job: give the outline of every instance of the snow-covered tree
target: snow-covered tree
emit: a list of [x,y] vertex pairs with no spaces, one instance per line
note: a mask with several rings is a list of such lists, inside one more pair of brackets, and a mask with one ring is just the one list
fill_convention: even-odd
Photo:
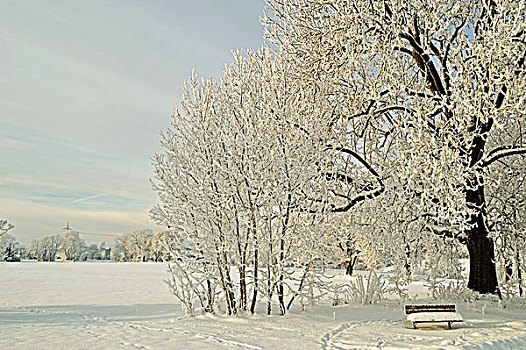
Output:
[[58,234],[54,235],[48,236],[42,238],[42,247],[44,251],[44,261],[55,261],[58,251],[63,247],[64,239],[62,235]]
[[10,244],[14,244],[16,242],[16,238],[12,235],[7,233],[1,236],[0,237],[0,252],[3,252]]
[[41,248],[40,247],[41,243],[39,239],[32,239],[27,249],[26,254],[27,258],[32,259],[36,259],[40,261],[44,260],[43,259],[43,252]]
[[127,261],[131,261],[133,255],[132,251],[127,243],[127,239],[124,234],[123,236],[118,237],[115,243],[115,246],[111,253],[111,258],[114,260],[120,261],[122,262]]
[[85,246],[81,255],[80,259],[81,261],[92,260],[101,260],[101,251],[98,245],[96,244],[92,244],[88,246]]
[[39,239],[35,239],[30,242],[27,253],[29,257],[35,258],[41,261],[55,261],[58,251],[62,248],[64,240],[63,236],[59,234],[55,235],[45,236]]
[[332,148],[348,155],[358,170],[349,169],[344,173],[361,185],[355,189],[369,190],[340,209],[349,210],[356,201],[379,196],[393,173],[401,174],[407,182],[401,187],[394,185],[387,190],[405,192],[418,200],[418,212],[426,218],[428,227],[441,235],[458,237],[466,243],[470,258],[469,288],[482,293],[496,293],[498,286],[494,260],[494,240],[489,236],[485,187],[491,167],[508,157],[526,153],[521,137],[511,142],[489,144],[488,139],[513,122],[522,123],[526,107],[524,61],[526,57],[525,1],[491,0],[463,1],[421,0],[409,2],[398,0],[373,1],[321,0],[268,0],[268,6],[271,12],[265,19],[268,40],[286,56],[298,78],[316,87],[333,108],[333,113],[326,117],[327,124],[344,136]]
[[167,248],[165,247],[165,243],[168,238],[172,236],[173,233],[172,230],[165,230],[157,233],[151,238],[151,241],[149,255],[152,258],[154,262],[168,261],[170,258]]
[[8,233],[6,233],[0,236],[0,261],[4,260],[5,261],[20,261],[21,255],[21,251],[19,242],[17,241],[15,237]]
[[144,262],[148,260],[150,253],[151,246],[153,237],[153,232],[148,229],[142,229],[144,230],[135,231],[126,235],[127,237],[127,242],[129,249],[132,253],[136,261]]
[[115,242],[115,246],[111,253],[110,257],[114,260],[120,261],[123,262],[128,261],[132,261],[133,257],[133,251],[128,243],[128,241],[126,235],[122,235],[124,236],[119,236]]
[[116,241],[114,248],[110,254],[112,259],[120,261],[134,261],[145,262],[151,257],[152,253],[151,251],[154,238],[153,232],[147,229],[143,229],[119,236]]
[[[190,268],[196,269],[194,276],[203,276],[198,282],[185,278],[195,295],[205,299],[212,285],[219,285],[229,314],[247,310],[254,312],[256,303],[262,297],[267,300],[269,314],[273,298],[277,299],[282,315],[288,306],[285,299],[287,269],[291,266],[305,266],[316,261],[321,264],[329,259],[338,260],[335,230],[322,231],[328,226],[326,216],[313,214],[326,210],[328,204],[324,199],[329,191],[328,183],[337,176],[326,140],[328,136],[323,120],[319,115],[329,108],[328,104],[316,104],[317,92],[290,75],[289,63],[279,55],[264,49],[255,52],[235,52],[233,64],[227,68],[221,81],[199,81],[194,75],[186,84],[182,112],[174,111],[171,128],[163,135],[162,145],[165,152],[154,157],[156,179],[154,186],[162,203],[152,210],[152,216],[158,223],[175,229],[185,247],[172,248],[174,274],[187,273]],[[170,284],[181,300],[188,297],[173,280]],[[325,245],[335,249],[315,249]]]
[[13,225],[6,220],[4,219],[0,219],[0,237],[7,233],[10,230],[14,228],[14,225]]
[[66,259],[76,261],[80,259],[82,252],[82,248],[85,244],[84,240],[81,239],[79,232],[75,231],[67,231],[64,235],[64,239],[63,248]]

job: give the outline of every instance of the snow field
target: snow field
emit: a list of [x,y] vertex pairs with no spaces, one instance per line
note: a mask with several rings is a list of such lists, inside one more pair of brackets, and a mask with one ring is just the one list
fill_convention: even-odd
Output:
[[[162,280],[167,277],[165,264],[113,263],[51,263],[23,262],[21,263],[0,263],[0,349],[237,349],[469,349],[526,349],[526,332],[525,311],[523,307],[515,308],[511,305],[502,309],[481,301],[471,304],[456,303],[466,322],[461,324],[453,324],[453,330],[447,330],[447,324],[420,325],[417,331],[405,319],[402,304],[392,300],[369,306],[347,305],[332,307],[324,305],[309,307],[303,313],[298,305],[285,317],[264,315],[265,304],[260,307],[259,314],[231,317],[215,314],[184,318],[181,308]],[[425,302],[421,281],[410,286],[409,295],[418,302]],[[346,277],[338,275],[337,279],[343,281]]]

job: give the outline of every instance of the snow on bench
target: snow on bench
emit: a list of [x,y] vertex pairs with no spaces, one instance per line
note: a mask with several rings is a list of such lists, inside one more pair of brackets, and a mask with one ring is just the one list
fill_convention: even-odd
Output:
[[407,320],[413,323],[413,328],[416,329],[417,323],[448,322],[448,328],[451,329],[451,323],[456,322],[463,322],[463,318],[456,310],[456,306],[453,304],[442,305],[432,304],[421,304],[419,305],[405,305],[405,313],[407,316]]

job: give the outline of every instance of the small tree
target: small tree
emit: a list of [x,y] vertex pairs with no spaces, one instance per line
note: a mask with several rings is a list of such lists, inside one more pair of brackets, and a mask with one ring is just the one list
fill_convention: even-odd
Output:
[[152,238],[150,248],[150,255],[152,259],[156,262],[169,261],[170,259],[170,255],[165,243],[173,234],[173,230],[166,230],[156,233]]
[[125,235],[121,235],[123,236],[119,236],[115,242],[115,246],[111,253],[111,258],[114,260],[123,262],[127,261],[131,261],[133,252],[129,249],[129,246],[127,242],[127,236]]
[[92,244],[85,248],[85,249],[81,255],[81,260],[85,261],[86,260],[100,260],[101,258],[101,252],[97,244]]
[[21,253],[20,244],[17,242],[15,237],[7,233],[0,236],[0,260],[9,261],[20,261]]
[[36,258],[40,261],[55,261],[58,251],[63,247],[64,239],[62,235],[58,234],[57,235],[47,236],[43,237],[39,239],[35,239],[31,241],[27,253],[28,257]]
[[14,228],[14,225],[13,225],[6,220],[4,219],[0,219],[0,237],[7,233],[10,230]]
[[82,248],[85,244],[84,240],[81,239],[79,232],[75,231],[67,231],[64,235],[64,239],[63,248],[66,259],[76,261],[80,259],[82,252]]
[[42,238],[42,248],[44,251],[44,258],[43,256],[44,261],[55,261],[58,252],[63,246],[64,240],[63,235],[57,234],[55,235],[47,236]]
[[153,237],[153,232],[148,229],[142,229],[144,230],[135,231],[126,235],[127,238],[126,243],[128,246],[128,250],[132,252],[133,259],[136,261],[145,262],[149,259],[151,246]]
[[42,243],[40,239],[32,239],[30,243],[26,254],[27,258],[33,259],[37,259],[39,261],[43,261],[44,256],[44,252],[42,248]]

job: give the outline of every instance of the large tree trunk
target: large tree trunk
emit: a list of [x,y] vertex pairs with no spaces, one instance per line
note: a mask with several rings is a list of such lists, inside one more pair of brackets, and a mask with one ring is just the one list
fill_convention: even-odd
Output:
[[482,176],[478,180],[474,180],[478,183],[468,183],[466,194],[466,200],[469,208],[475,210],[469,217],[468,221],[469,227],[467,233],[467,245],[470,261],[470,267],[468,287],[473,290],[483,294],[492,293],[499,293],[494,256],[494,244],[492,239],[488,236],[488,232],[485,220],[485,205],[484,186],[482,182]]
[[467,242],[467,246],[470,258],[470,269],[468,287],[471,289],[483,294],[492,293],[498,293],[498,287],[495,264],[494,261],[494,245],[492,240],[488,237],[485,229],[474,228],[470,232],[470,236]]
[[356,254],[353,258],[352,253],[349,253],[349,261],[347,262],[346,269],[346,275],[351,276],[353,273],[354,267],[356,263],[357,259],[357,255]]
[[485,123],[481,123],[479,119],[475,118],[472,125],[472,130],[478,130],[477,134],[473,139],[469,154],[469,167],[475,172],[471,175],[469,175],[465,184],[465,197],[467,206],[471,211],[467,219],[467,232],[466,242],[470,259],[470,271],[469,275],[468,288],[483,294],[492,293],[500,295],[498,285],[494,255],[494,244],[492,239],[488,235],[488,231],[486,223],[486,204],[484,188],[484,169],[479,167],[480,162],[483,157],[486,141],[485,135],[490,131],[493,124],[492,118]]

